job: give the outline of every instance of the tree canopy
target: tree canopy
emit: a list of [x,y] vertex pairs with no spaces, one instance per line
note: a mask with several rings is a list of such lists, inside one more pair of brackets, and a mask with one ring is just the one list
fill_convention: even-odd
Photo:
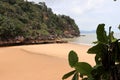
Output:
[[46,2],[39,2],[39,4],[35,4],[34,2],[30,2],[22,0],[0,0],[0,40],[4,41],[5,40],[13,39],[14,41],[17,37],[21,37],[25,39],[38,39],[43,40],[47,38],[47,39],[51,39],[61,37],[61,38],[66,37],[70,37],[79,36],[80,32],[77,25],[76,26],[75,21],[68,16],[64,15],[57,15],[52,12],[52,9],[47,7],[45,3]]

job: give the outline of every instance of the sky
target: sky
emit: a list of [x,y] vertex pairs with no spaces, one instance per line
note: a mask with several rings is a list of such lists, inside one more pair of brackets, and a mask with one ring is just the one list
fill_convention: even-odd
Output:
[[105,29],[108,30],[110,26],[112,26],[112,30],[114,30],[116,32],[120,32],[118,29],[118,27],[120,23],[120,0],[115,1],[111,0],[29,0],[27,1],[32,1],[36,3],[41,2],[45,2],[48,7],[52,9],[52,11],[56,14],[61,14],[61,15],[63,14],[69,16],[74,19],[80,30],[90,31],[92,30],[96,30],[97,26],[102,23],[106,24]]

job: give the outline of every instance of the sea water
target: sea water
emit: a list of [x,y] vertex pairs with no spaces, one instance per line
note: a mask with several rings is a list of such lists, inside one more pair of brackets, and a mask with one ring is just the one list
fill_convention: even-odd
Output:
[[[80,35],[82,35],[82,36],[75,38],[69,39],[68,41],[72,43],[82,44],[89,45],[94,45],[93,42],[97,41],[97,38],[96,33],[85,33]],[[114,36],[115,38],[120,39],[120,33],[115,33]]]

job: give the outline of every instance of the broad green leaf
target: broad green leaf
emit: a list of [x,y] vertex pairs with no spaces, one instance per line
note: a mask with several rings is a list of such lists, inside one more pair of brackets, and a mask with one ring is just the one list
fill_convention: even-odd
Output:
[[101,58],[97,55],[96,54],[95,59],[96,64],[101,64]]
[[93,44],[95,44],[100,43],[98,41],[94,41]]
[[117,40],[118,39],[114,38],[114,32],[112,30],[109,34],[110,43],[111,42],[116,42]]
[[92,68],[91,65],[87,64],[89,63],[83,62],[79,62],[75,65],[75,69],[81,74],[89,76],[91,75]]
[[111,40],[113,41],[111,42],[116,42],[118,40],[115,38]]
[[95,66],[94,67],[92,71],[91,70],[92,77],[96,78],[95,79],[95,80],[99,80],[101,76],[104,72],[104,69],[102,65],[97,65]]
[[79,76],[78,73],[75,73],[72,79],[73,80],[79,80]]
[[101,48],[100,48],[99,44],[94,46],[93,47],[88,49],[87,53],[94,54],[98,54],[96,53],[101,52]]
[[118,40],[115,44],[115,50],[114,48],[115,52],[114,50],[115,56],[115,60],[116,62],[120,62],[120,42]]
[[118,29],[120,30],[120,25],[119,23]]
[[104,28],[105,24],[99,24],[97,28],[97,32],[96,30],[97,36],[97,40],[100,42],[104,43],[108,43],[108,38],[106,34],[106,32]]
[[78,57],[76,53],[77,52],[71,51],[70,51],[68,59],[69,61],[69,65],[72,67],[74,67],[75,64],[78,63]]
[[107,52],[107,45],[105,45],[100,43],[96,45],[89,49],[88,49],[87,53],[91,54],[95,54],[99,55],[99,57],[103,54]]
[[72,75],[77,71],[75,70],[72,71],[66,74],[62,77],[63,80],[66,79]]

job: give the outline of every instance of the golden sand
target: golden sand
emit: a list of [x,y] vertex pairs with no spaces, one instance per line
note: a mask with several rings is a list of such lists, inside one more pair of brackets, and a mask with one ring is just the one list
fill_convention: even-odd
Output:
[[[92,65],[94,65],[95,64],[94,59],[94,55],[90,55],[86,53],[87,51],[91,46],[78,44],[66,43],[62,44],[49,44],[31,45],[18,46],[12,47],[1,47],[0,50],[0,80],[63,80],[61,79],[63,75],[73,69],[69,67],[69,66],[67,58],[68,58],[68,53],[72,50],[76,51],[79,57],[79,61],[84,61],[89,63]],[[69,78],[68,80],[70,80]]]

